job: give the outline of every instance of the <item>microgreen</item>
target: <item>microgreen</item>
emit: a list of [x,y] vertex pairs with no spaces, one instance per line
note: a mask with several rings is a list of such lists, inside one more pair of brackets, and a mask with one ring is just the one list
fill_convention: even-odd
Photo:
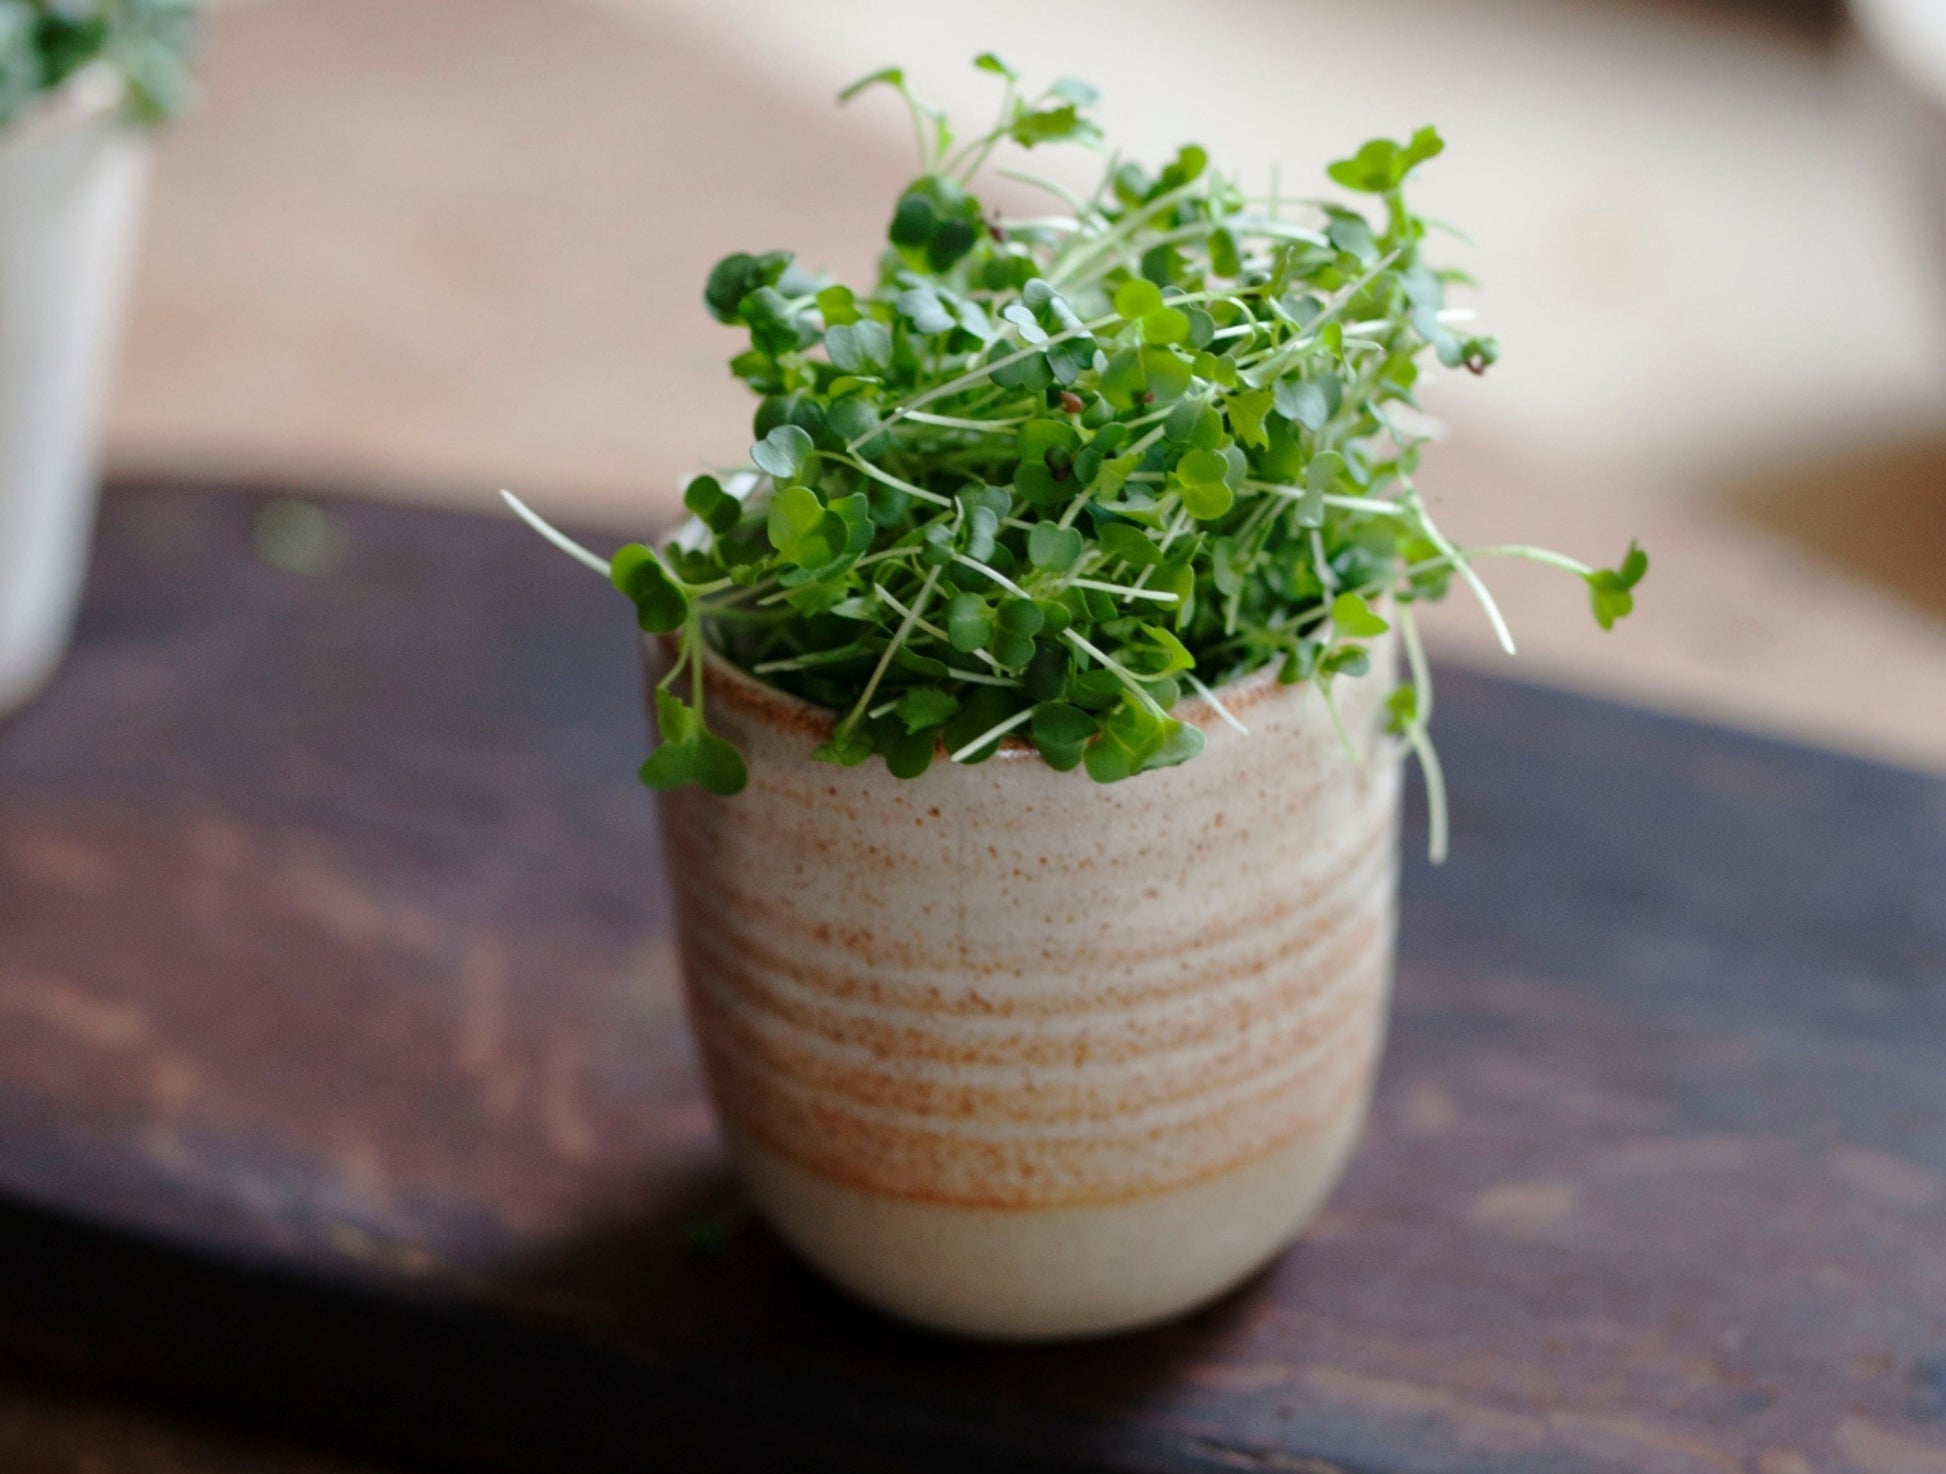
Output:
[[189,96],[188,57],[194,41],[199,0],[0,0],[0,126],[4,126],[40,95],[57,88],[85,68],[100,62],[113,70],[123,82],[125,111],[134,122],[155,123],[179,111]]
[[705,306],[749,339],[729,368],[759,399],[742,476],[697,476],[684,491],[690,530],[658,551],[631,544],[607,566],[646,629],[675,638],[678,658],[656,694],[663,744],[643,772],[653,787],[741,788],[745,774],[704,725],[704,649],[835,714],[831,739],[810,756],[845,766],[879,757],[899,777],[917,776],[934,761],[983,762],[1008,738],[1029,742],[1051,766],[1109,783],[1196,757],[1205,733],[1172,714],[1186,694],[1208,698],[1223,721],[1242,728],[1220,699],[1222,685],[1262,668],[1317,686],[1353,760],[1368,761],[1339,719],[1335,684],[1370,672],[1368,642],[1399,626],[1410,676],[1386,703],[1391,730],[1422,762],[1434,811],[1434,854],[1445,850],[1444,786],[1426,730],[1433,697],[1411,610],[1464,582],[1510,652],[1513,640],[1473,564],[1491,555],[1535,559],[1583,577],[1602,627],[1628,613],[1648,560],[1636,547],[1611,571],[1537,548],[1457,548],[1435,525],[1415,483],[1424,439],[1406,428],[1422,380],[1441,366],[1483,372],[1498,355],[1492,339],[1467,335],[1444,295],[1461,276],[1426,259],[1426,224],[1406,206],[1408,177],[1444,148],[1434,129],[1369,142],[1327,171],[1355,200],[1299,206],[1254,198],[1189,144],[1155,173],[1115,155],[1087,199],[1023,173],[1064,207],[1043,219],[1003,220],[971,188],[996,147],[1099,143],[1091,88],[1069,79],[1029,96],[1013,70],[990,53],[974,63],[1003,87],[997,119],[965,144],[894,68],[870,75],[842,96],[890,89],[910,111],[922,171],[893,204],[876,282],[864,291],[803,272],[788,251],[729,255],[708,276]]

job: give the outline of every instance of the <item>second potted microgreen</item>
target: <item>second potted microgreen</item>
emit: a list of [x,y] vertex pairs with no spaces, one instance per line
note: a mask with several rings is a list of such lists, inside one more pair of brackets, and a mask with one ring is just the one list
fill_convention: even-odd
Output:
[[83,581],[96,497],[100,426],[140,209],[151,127],[177,111],[187,92],[186,57],[193,38],[195,0],[0,0],[0,716],[27,699],[53,671],[66,645]]

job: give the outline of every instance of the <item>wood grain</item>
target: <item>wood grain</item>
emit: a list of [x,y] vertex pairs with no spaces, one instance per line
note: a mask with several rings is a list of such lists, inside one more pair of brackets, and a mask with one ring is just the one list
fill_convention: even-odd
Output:
[[1939,1468],[1946,1432],[1946,784],[1477,676],[1443,681],[1436,723],[1454,788],[1456,856],[1442,872],[1407,863],[1398,1007],[1370,1134],[1341,1192],[1302,1245],[1242,1294],[1175,1328],[1077,1349],[999,1352],[926,1337],[852,1307],[737,1216],[679,1015],[651,804],[631,778],[642,744],[632,631],[601,584],[504,523],[335,502],[336,565],[307,579],[252,555],[253,497],[185,487],[127,486],[111,495],[77,655],[44,700],[0,735],[0,1351],[79,1376],[306,1435],[358,1455],[490,1469],[1745,1470]]

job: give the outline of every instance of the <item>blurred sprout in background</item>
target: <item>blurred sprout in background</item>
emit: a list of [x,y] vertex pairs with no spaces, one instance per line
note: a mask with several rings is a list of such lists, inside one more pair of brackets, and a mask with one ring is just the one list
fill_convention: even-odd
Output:
[[38,95],[57,88],[96,62],[120,76],[129,115],[139,122],[156,122],[179,111],[189,95],[188,59],[195,39],[197,0],[0,0],[0,127],[8,123]]

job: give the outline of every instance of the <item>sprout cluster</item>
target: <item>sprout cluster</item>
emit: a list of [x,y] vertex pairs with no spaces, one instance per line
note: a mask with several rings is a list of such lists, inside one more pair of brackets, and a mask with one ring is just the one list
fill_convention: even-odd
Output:
[[[1400,619],[1412,676],[1390,699],[1392,725],[1420,755],[1439,808],[1437,763],[1424,736],[1431,695],[1409,612],[1461,577],[1500,622],[1471,561],[1436,528],[1417,489],[1416,389],[1428,362],[1482,373],[1496,358],[1493,340],[1469,335],[1445,295],[1459,275],[1426,259],[1427,226],[1405,203],[1407,177],[1443,148],[1435,130],[1369,143],[1327,171],[1358,203],[1252,196],[1190,144],[1156,173],[1113,155],[1088,197],[1031,178],[1058,203],[1044,218],[1000,219],[969,188],[996,145],[1100,144],[1090,87],[1067,79],[1032,97],[997,57],[981,57],[1005,88],[995,125],[957,149],[944,117],[914,100],[896,69],[864,79],[905,97],[920,145],[923,172],[895,202],[876,282],[865,292],[804,272],[787,251],[727,256],[708,277],[706,307],[748,339],[729,367],[759,398],[746,477],[696,477],[683,498],[701,534],[658,549],[631,544],[608,567],[647,631],[676,636],[681,654],[656,695],[663,742],[642,770],[648,784],[734,793],[746,780],[737,752],[707,729],[701,668],[705,644],[755,676],[837,713],[832,738],[812,756],[846,766],[876,758],[907,779],[938,761],[980,762],[1015,732],[1052,764],[1106,783],[1195,757],[1205,736],[1170,713],[1189,692],[1220,702],[1222,684],[1271,665],[1285,682],[1314,682],[1335,714],[1333,682],[1367,673],[1367,641]],[[1537,549],[1491,549],[1552,562],[1584,577],[1603,625],[1626,613],[1647,561],[1633,548],[1619,569],[1600,571]]]

